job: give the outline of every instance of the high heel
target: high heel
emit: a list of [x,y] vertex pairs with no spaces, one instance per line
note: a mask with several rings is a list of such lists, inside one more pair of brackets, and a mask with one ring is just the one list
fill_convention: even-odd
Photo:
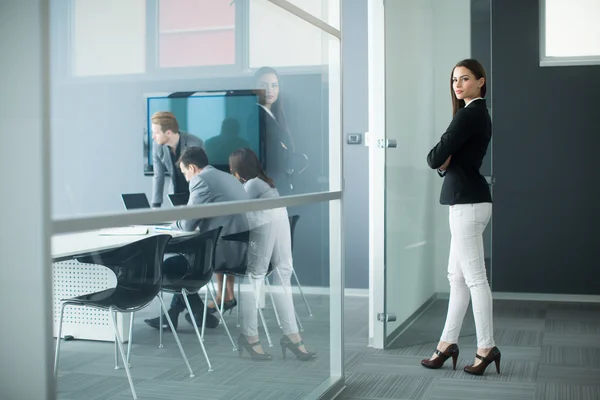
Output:
[[312,352],[304,352],[300,350],[300,347],[305,345],[302,340],[295,343],[287,336],[283,336],[280,341],[280,344],[282,352],[282,356],[285,360],[286,356],[286,350],[290,350],[296,357],[298,359],[302,361],[308,361],[316,358],[317,357],[316,353]]
[[245,336],[242,333],[238,338],[238,353],[239,357],[242,357],[243,348],[247,350],[253,360],[263,361],[272,360],[272,355],[267,353],[259,353],[255,351],[253,347],[257,346],[262,343],[259,341],[253,343],[249,343]]
[[452,358],[453,365],[453,369],[455,370],[458,357],[459,353],[459,349],[457,344],[451,344],[443,353],[436,348],[435,353],[438,357],[432,359],[423,359],[420,364],[425,367],[431,369],[437,369],[441,368],[446,361],[450,358]]
[[[224,314],[225,312],[229,310],[231,315],[233,308],[237,306],[238,305],[237,301],[234,297],[233,299],[224,302],[223,307],[222,313]],[[215,313],[217,310],[216,306],[213,307],[207,306],[207,309],[209,313]]]
[[500,374],[500,368],[501,354],[498,348],[494,346],[487,356],[482,356],[476,353],[476,358],[482,361],[477,365],[467,366],[463,369],[466,372],[473,375],[483,375],[488,365],[495,361],[496,369],[497,373]]

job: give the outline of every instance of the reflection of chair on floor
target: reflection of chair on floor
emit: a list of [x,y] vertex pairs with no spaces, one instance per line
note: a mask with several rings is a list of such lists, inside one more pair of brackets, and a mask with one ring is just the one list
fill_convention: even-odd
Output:
[[[154,298],[158,297],[175,339],[191,377],[194,375],[171,320],[168,316],[166,307],[158,294],[161,288],[162,266],[165,247],[171,238],[171,235],[156,235],[113,249],[83,254],[74,258],[80,263],[101,265],[110,269],[115,273],[117,280],[116,287],[101,291],[63,300],[60,315],[55,358],[54,371],[57,375],[64,310],[67,305],[90,307],[109,311],[111,321],[115,336],[115,368],[118,369],[118,358],[117,349],[121,355],[133,397],[137,398],[125,352],[116,321],[116,312],[132,313],[148,306]],[[130,329],[130,342],[132,332]]]
[[[187,295],[200,295],[199,291],[206,286],[201,334],[198,328],[195,318],[191,318],[192,323],[210,371],[212,371],[212,367],[203,342],[207,311],[207,302],[209,293],[214,303],[216,302],[213,293],[206,284],[211,280],[214,270],[216,246],[222,227],[208,231],[187,236],[174,237],[168,244],[165,253],[183,257],[187,262],[187,270],[178,276],[170,275],[167,270],[163,275],[162,292],[182,295],[187,310],[190,316],[194,315]],[[217,310],[227,334],[233,346],[233,351],[237,349],[222,314]],[[162,320],[159,324],[159,347],[162,347]],[[162,312],[159,317],[162,319]]]

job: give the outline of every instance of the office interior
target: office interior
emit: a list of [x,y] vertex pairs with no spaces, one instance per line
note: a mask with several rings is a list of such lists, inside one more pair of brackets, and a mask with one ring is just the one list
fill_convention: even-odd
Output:
[[[12,35],[1,35],[5,61],[0,68],[5,130],[3,218],[11,228],[2,232],[5,278],[0,283],[7,324],[2,335],[1,399],[219,399],[461,399],[486,395],[489,399],[600,399],[599,375],[600,292],[597,285],[595,231],[597,225],[594,154],[597,147],[599,55],[592,16],[600,12],[595,2],[577,1],[561,6],[561,0],[408,0],[404,1],[354,0],[105,0],[34,0],[27,2],[1,1],[0,23]],[[282,329],[274,276],[256,293],[260,342],[274,359],[262,363],[234,350],[244,322],[239,305],[225,314],[217,327],[196,330],[181,314],[176,332],[152,330],[143,320],[160,315],[160,299],[135,313],[116,316],[125,358],[115,343],[111,317],[106,311],[72,306],[65,310],[58,366],[54,368],[61,299],[114,287],[116,272],[72,258],[84,250],[122,246],[153,235],[155,221],[240,213],[254,209],[286,208],[297,220],[293,232],[293,309],[300,336],[317,358],[303,362],[281,347]],[[279,72],[279,91],[296,152],[305,155],[306,167],[283,184],[282,197],[268,204],[261,200],[197,207],[172,207],[166,191],[161,209],[125,211],[121,198],[122,193],[151,193],[147,99],[177,93],[220,93],[257,90],[254,72],[265,65]],[[426,166],[425,156],[451,121],[448,75],[457,60],[473,57],[481,61],[488,73],[488,107],[494,123],[494,137],[481,171],[489,180],[494,200],[493,217],[484,235],[487,271],[494,298],[496,342],[503,351],[503,372],[471,378],[460,370],[476,355],[475,326],[469,312],[461,333],[461,368],[428,371],[418,364],[435,349],[447,310],[448,286],[446,274],[450,236],[447,209],[437,203],[442,180]],[[182,109],[182,129],[206,140],[220,133],[219,119],[237,117],[242,126],[247,116],[220,103],[201,117]],[[572,40],[565,25],[550,24],[575,20],[586,27],[583,39]],[[395,140],[397,147],[379,148],[380,139]],[[143,226],[136,236],[118,229]],[[240,292],[251,290],[239,276]],[[210,297],[209,283],[199,293]],[[130,381],[123,362],[128,357]],[[164,293],[167,308],[172,294]]]

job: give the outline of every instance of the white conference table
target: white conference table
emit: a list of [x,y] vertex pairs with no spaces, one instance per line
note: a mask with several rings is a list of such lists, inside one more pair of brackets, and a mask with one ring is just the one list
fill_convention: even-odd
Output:
[[[132,226],[58,235],[52,236],[51,249],[53,261],[53,283],[54,337],[57,333],[60,310],[60,300],[107,289],[116,286],[116,277],[113,272],[106,267],[80,263],[73,259],[77,255],[96,251],[100,251],[119,247],[152,236],[160,234],[168,234],[172,236],[180,236],[189,235],[193,233],[150,226]],[[64,336],[70,335],[77,339],[109,341],[114,341],[114,335],[109,320],[109,315],[107,311],[100,310],[84,307],[75,307],[67,306],[64,313],[63,330]],[[118,327],[123,339],[127,340],[129,329],[129,315],[118,314]]]

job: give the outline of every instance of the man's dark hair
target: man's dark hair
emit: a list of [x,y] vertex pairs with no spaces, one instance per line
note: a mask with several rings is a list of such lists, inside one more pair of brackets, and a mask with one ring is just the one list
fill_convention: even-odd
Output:
[[202,169],[209,165],[208,157],[206,153],[203,148],[197,147],[190,147],[185,150],[177,162],[177,164],[183,164],[187,169],[191,165],[195,165],[197,168]]

